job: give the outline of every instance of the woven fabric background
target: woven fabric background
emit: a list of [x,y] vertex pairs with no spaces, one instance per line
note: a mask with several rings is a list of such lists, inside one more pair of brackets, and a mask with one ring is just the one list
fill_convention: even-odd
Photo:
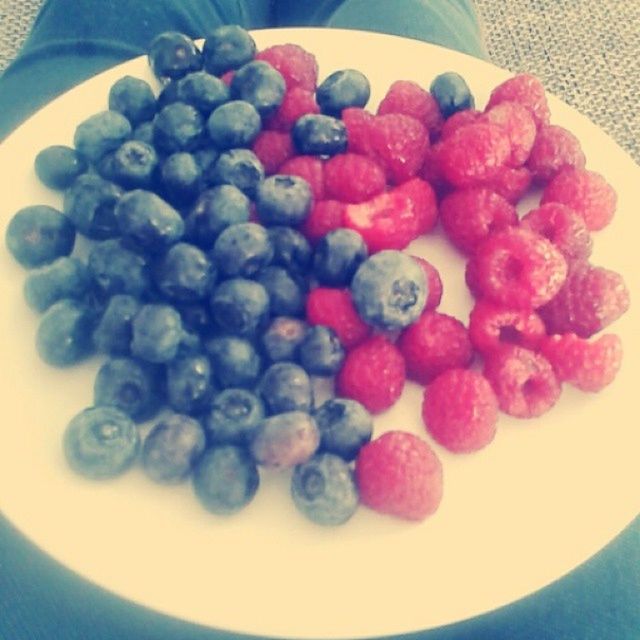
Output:
[[[483,20],[489,52],[495,64],[515,72],[527,71],[536,74],[548,89],[587,116],[606,131],[640,163],[640,111],[637,107],[640,76],[640,1],[634,0],[476,0],[479,12]],[[0,0],[0,71],[5,68],[20,47],[42,0]]]

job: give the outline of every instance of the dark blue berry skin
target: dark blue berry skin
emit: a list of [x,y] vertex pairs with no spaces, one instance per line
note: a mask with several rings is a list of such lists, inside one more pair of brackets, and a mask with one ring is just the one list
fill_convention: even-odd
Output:
[[217,106],[225,103],[229,100],[230,94],[228,86],[221,80],[217,77],[205,71],[196,71],[185,76],[175,83],[175,96],[177,100],[193,106],[206,118]]
[[321,441],[320,450],[334,454],[348,461],[354,460],[362,446],[371,440],[373,429],[373,421],[371,416],[362,404],[354,400],[343,398],[334,398],[327,401],[313,413],[321,435]]
[[260,338],[260,344],[262,351],[269,362],[292,361],[297,360],[298,352],[299,347],[303,340],[309,327],[306,322],[298,318],[294,318],[285,316],[280,316],[273,319]]
[[92,353],[92,333],[95,321],[95,316],[88,304],[72,299],[62,299],[51,306],[42,317],[37,330],[36,341],[37,350],[42,360],[53,366],[64,367],[80,362]]
[[250,277],[254,275],[263,267],[269,264],[273,256],[273,249],[266,230],[259,224],[248,222],[229,226],[221,232],[214,244],[211,257],[218,266],[221,273],[230,277]]
[[212,295],[210,304],[214,321],[220,330],[229,334],[248,337],[253,336],[263,328],[268,320],[269,314],[269,297],[264,287],[259,283],[243,278],[234,278],[224,281],[216,287]]
[[326,234],[316,245],[313,258],[313,271],[319,283],[327,286],[336,287],[348,286],[361,263],[368,257],[367,247],[359,233],[349,229],[337,229]]
[[281,413],[267,418],[260,423],[253,438],[250,448],[252,454],[257,463],[269,468],[284,469],[291,468],[308,460],[316,451],[319,445],[319,432],[314,419],[307,412],[294,410]]
[[202,68],[202,54],[190,37],[182,33],[174,31],[167,31],[156,36],[152,41],[148,50],[148,61],[153,74],[161,81],[179,78],[191,72],[196,71]]
[[344,123],[339,119],[323,114],[307,114],[297,120],[292,130],[292,137],[295,147],[300,154],[309,155],[331,156],[347,151],[347,132]]
[[43,312],[56,302],[64,298],[81,299],[90,286],[91,280],[87,266],[75,257],[62,257],[49,264],[35,269],[29,273],[24,284],[24,294],[29,307],[38,312]]
[[151,186],[159,161],[157,153],[152,145],[138,140],[128,140],[119,147],[109,159],[109,166],[107,173],[110,179],[126,189],[142,188]]
[[130,354],[130,345],[132,337],[132,321],[141,308],[141,303],[131,295],[123,294],[116,294],[110,298],[102,315],[93,332],[93,342],[96,349],[101,352],[116,356],[126,356]]
[[148,304],[143,306],[133,320],[132,327],[132,334],[131,351],[134,356],[151,363],[163,363],[171,361],[177,354],[183,335],[183,330],[180,315],[172,306],[165,304]]
[[244,29],[237,25],[225,25],[216,28],[206,39],[203,48],[204,68],[209,72],[219,76],[230,70],[239,68],[253,59],[256,52],[256,45],[251,35]]
[[167,365],[167,378],[166,382],[168,401],[169,406],[178,412],[193,415],[200,414],[208,408],[214,393],[213,382],[213,374],[210,360],[206,355],[199,353],[177,358]]
[[186,152],[177,152],[168,156],[162,163],[160,170],[159,188],[165,199],[176,206],[184,206],[190,204],[197,197],[202,185],[203,176],[202,171],[193,154]]
[[12,255],[23,267],[30,268],[41,266],[51,262],[60,257],[67,256],[72,252],[75,242],[76,234],[74,226],[70,219],[57,210],[47,205],[32,205],[19,210],[10,221],[5,234],[5,241],[7,248]]
[[252,342],[244,338],[233,336],[223,336],[210,339],[205,344],[205,348],[211,359],[214,372],[215,380],[220,388],[239,387],[253,388],[258,381],[262,370],[262,362],[261,358]]
[[249,197],[253,198],[260,183],[265,177],[264,167],[256,155],[248,149],[233,149],[221,153],[212,170],[211,179],[214,185],[229,184],[235,186]]
[[151,147],[153,144],[153,122],[151,121],[141,123],[134,128],[131,139],[140,141],[150,145]]
[[295,226],[301,223],[308,215],[312,205],[312,194],[311,189],[307,181],[297,176],[287,175],[271,175],[259,184],[257,191],[256,208],[261,222],[265,225],[284,225]]
[[180,414],[173,414],[159,421],[151,430],[145,439],[142,447],[141,458],[142,466],[145,473],[151,480],[163,484],[176,484],[185,480],[191,473],[193,468],[205,450],[206,440],[204,429],[198,421],[189,416]]
[[108,105],[110,110],[119,112],[125,116],[133,126],[152,119],[156,112],[156,98],[150,85],[142,79],[127,75],[115,81],[111,87],[108,96]]
[[66,459],[73,471],[87,478],[95,480],[113,478],[125,472],[134,462],[140,450],[140,437],[136,426],[128,416],[116,408],[104,406],[85,409],[71,420],[65,431],[63,438],[63,447]]
[[234,185],[221,185],[204,191],[199,195],[185,219],[185,236],[189,241],[206,250],[211,249],[217,237],[229,226],[248,222],[250,215],[250,199]]
[[67,189],[64,196],[63,211],[73,222],[78,232],[94,240],[99,240],[118,236],[119,230],[115,215],[115,208],[123,193],[122,189],[116,184],[97,175],[91,174],[83,174]]
[[300,411],[309,412],[313,406],[313,388],[308,374],[301,366],[288,362],[279,362],[270,366],[264,373],[258,386],[258,391],[264,403],[268,414],[272,415],[292,411]]
[[91,116],[78,125],[74,134],[74,146],[80,155],[92,162],[96,162],[110,151],[114,151],[132,135],[132,125],[125,116],[116,111],[106,110]]
[[425,306],[427,291],[427,286],[424,274],[416,261],[404,253],[393,250],[385,250],[371,256],[360,265],[352,281],[351,288],[354,304],[359,314],[367,323],[382,330],[403,328],[417,320]]
[[256,430],[265,416],[263,403],[255,394],[248,390],[240,388],[227,388],[215,396],[210,409],[205,418],[205,426],[212,443],[219,444],[225,444],[248,445],[251,441]]
[[41,150],[36,156],[34,163],[35,172],[41,182],[50,189],[63,190],[69,187],[77,177],[84,173],[88,167],[88,163],[75,149],[62,145],[53,145]]
[[203,337],[209,336],[213,330],[213,323],[210,309],[208,301],[192,303],[176,303],[175,307],[181,315],[183,326],[186,331],[195,333]]
[[291,273],[299,275],[306,275],[309,271],[311,265],[312,255],[312,250],[310,245],[306,238],[298,231],[288,226],[272,226],[267,229],[268,235],[274,250],[272,264],[286,269]]
[[211,292],[216,279],[216,269],[207,256],[201,249],[188,243],[180,242],[171,247],[159,260],[154,271],[154,279],[159,290],[168,298],[174,301],[185,302],[192,302],[205,299]]
[[87,266],[92,278],[93,282],[102,295],[107,296],[123,293],[138,297],[143,296],[150,286],[150,273],[147,259],[138,253],[125,247],[119,239],[110,239],[92,245],[89,251]]
[[256,464],[245,448],[232,445],[219,445],[207,450],[200,459],[195,468],[192,477],[193,488],[196,496],[203,507],[210,512],[217,515],[230,515],[239,511],[250,503],[258,489],[260,479]]
[[316,89],[316,100],[322,113],[340,118],[343,109],[350,107],[364,108],[370,97],[370,84],[365,75],[355,69],[346,69],[336,71],[327,77]]
[[298,353],[300,364],[310,375],[323,376],[332,376],[340,370],[345,356],[345,351],[337,335],[331,328],[321,325],[315,325],[308,330],[299,348]]
[[220,154],[217,150],[210,146],[194,151],[193,154],[195,159],[201,171],[202,177],[202,188],[209,188],[213,186],[213,171]]
[[232,98],[246,101],[252,104],[263,118],[267,117],[276,111],[283,100],[286,87],[283,76],[269,64],[263,61],[256,60],[246,64],[235,72],[230,87]]
[[238,100],[232,100],[216,108],[210,115],[207,121],[207,128],[211,142],[218,150],[224,150],[250,146],[257,136],[261,129],[261,118],[255,107],[246,101]]
[[178,212],[167,202],[151,191],[137,189],[126,193],[121,197],[115,209],[115,214],[122,236],[126,238],[136,246],[151,253],[159,253],[180,240],[184,232],[184,221]]
[[271,315],[298,316],[304,313],[306,293],[306,283],[302,278],[292,275],[282,267],[274,266],[267,266],[260,270],[255,277],[256,281],[263,285],[269,295]]
[[153,139],[155,147],[162,153],[169,154],[181,151],[191,151],[200,147],[204,139],[205,130],[203,118],[195,107],[181,102],[173,102],[162,108],[155,117],[153,123]]
[[98,371],[94,384],[94,406],[114,406],[136,422],[143,422],[153,417],[161,407],[162,401],[162,389],[159,369],[147,363],[128,357],[115,357],[107,360]]
[[457,112],[462,110],[475,108],[475,101],[465,80],[458,74],[454,72],[447,72],[437,76],[432,82],[429,90],[437,102],[442,114],[445,119]]

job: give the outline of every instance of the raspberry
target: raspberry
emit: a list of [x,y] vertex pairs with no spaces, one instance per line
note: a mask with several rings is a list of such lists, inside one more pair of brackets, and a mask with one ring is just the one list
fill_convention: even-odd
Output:
[[436,441],[450,451],[457,453],[467,453],[479,450],[489,444],[495,436],[498,413],[498,400],[488,380],[480,372],[464,369],[450,369],[436,378],[425,390],[422,408],[422,416],[426,429]]
[[478,300],[472,310],[469,319],[469,337],[474,348],[484,355],[490,354],[506,345],[511,344],[534,350],[546,334],[545,324],[536,312],[529,310],[508,308],[485,300]]
[[491,233],[517,224],[518,220],[515,207],[502,197],[486,188],[478,187],[456,191],[444,197],[440,205],[440,213],[442,225],[448,237],[453,244],[465,253],[472,254],[480,243]]
[[219,78],[228,86],[230,86],[232,81],[235,74],[235,70],[230,70],[226,72]]
[[465,266],[465,282],[470,292],[474,298],[478,299],[482,297],[481,287],[479,281],[478,266],[475,258],[471,257]]
[[375,116],[364,109],[355,107],[350,107],[342,111],[342,120],[347,130],[348,146],[348,151],[369,156],[373,153],[371,145],[369,132]]
[[252,149],[264,167],[266,175],[271,175],[277,173],[279,168],[283,163],[294,155],[294,148],[290,136],[286,133],[275,131],[262,131],[257,137],[253,144]]
[[583,218],[572,209],[560,203],[548,203],[530,211],[521,220],[521,227],[529,229],[547,238],[560,250],[568,261],[588,258],[591,254],[593,242]]
[[500,409],[509,415],[519,418],[530,418],[540,416],[551,408],[560,397],[561,387],[550,363],[542,355],[518,346],[510,346],[497,351],[486,359],[484,373],[491,384],[497,396]]
[[560,202],[576,210],[584,219],[588,229],[592,231],[600,230],[609,224],[614,215],[617,203],[617,196],[615,191],[607,181],[598,173],[582,169],[565,169],[556,175],[546,187],[542,196],[541,203],[554,202]]
[[553,125],[548,125],[540,127],[532,150],[528,160],[527,165],[533,175],[535,181],[541,184],[545,184],[564,168],[571,167],[581,169],[585,167],[586,159],[578,139],[569,131],[561,126]]
[[508,135],[502,127],[489,123],[476,123],[459,128],[443,141],[443,145],[439,155],[441,169],[446,179],[453,185],[457,187],[468,187],[478,185],[496,176],[500,168],[506,165],[511,154],[511,146]]
[[325,198],[324,191],[324,168],[322,160],[318,157],[306,155],[299,155],[291,158],[284,163],[279,169],[279,173],[301,177],[309,183],[315,201],[323,200]]
[[397,345],[404,358],[408,377],[421,384],[427,384],[445,370],[455,368],[462,368],[469,365],[473,356],[472,348],[467,330],[459,320],[451,316],[433,311],[424,312],[418,320],[404,330],[399,337]]
[[302,234],[308,239],[311,244],[315,244],[328,233],[343,226],[343,222],[345,207],[343,203],[333,200],[321,200],[316,201],[307,217],[299,229]]
[[444,140],[449,137],[460,128],[477,122],[481,119],[482,115],[480,111],[473,109],[465,109],[455,113],[446,119],[441,129],[440,136],[440,140]]
[[442,281],[438,271],[433,265],[423,258],[416,256],[410,256],[415,260],[416,260],[422,269],[426,277],[428,294],[424,309],[426,311],[435,310],[439,305],[441,301],[443,290]]
[[397,191],[407,196],[410,200],[418,222],[417,233],[420,235],[431,231],[437,220],[438,210],[435,192],[429,183],[419,178],[413,178],[408,180],[396,188]]
[[367,339],[353,348],[347,354],[342,367],[335,380],[337,394],[358,401],[365,406],[369,412],[377,414],[389,409],[399,398],[402,393],[405,382],[405,366],[403,357],[397,347],[386,338],[380,335],[376,335]]
[[324,325],[334,330],[344,347],[349,349],[360,343],[370,335],[371,329],[359,316],[353,303],[350,290],[321,287],[310,290],[306,300],[306,318],[310,325]]
[[492,190],[500,195],[513,204],[517,204],[530,188],[532,181],[531,172],[525,167],[514,168],[505,166],[500,168],[495,175],[491,179],[484,182],[483,186]]
[[494,106],[485,113],[483,120],[503,127],[508,134],[511,146],[511,154],[508,163],[510,167],[518,167],[524,164],[529,156],[536,140],[536,125],[531,114],[527,108],[516,102],[506,101]]
[[439,195],[443,194],[447,191],[448,185],[440,166],[440,154],[442,147],[442,143],[438,142],[426,149],[423,165],[419,172],[419,176],[429,183]]
[[268,118],[265,124],[265,128],[288,132],[291,130],[298,119],[304,115],[321,113],[316,101],[314,93],[301,87],[294,87],[286,91],[282,102],[274,114]]
[[318,75],[318,67],[316,57],[298,45],[288,43],[271,46],[257,53],[255,59],[267,62],[282,74],[288,90],[294,87],[300,87],[311,92],[315,91]]
[[547,327],[548,333],[574,333],[583,338],[588,338],[611,324],[626,312],[630,303],[628,290],[621,275],[605,268],[594,266],[586,262],[576,262],[571,266],[564,285],[555,297],[539,311]]
[[477,263],[477,280],[481,293],[492,301],[508,306],[523,308],[536,308],[550,301],[562,287],[567,273],[567,263],[558,249],[545,238],[529,230],[516,228],[512,228],[492,234],[478,246],[475,256]]
[[365,201],[384,191],[386,186],[385,174],[382,168],[369,157],[354,153],[336,154],[325,163],[324,172],[326,197],[348,203],[357,203]]
[[498,104],[508,101],[516,102],[528,108],[531,113],[538,128],[549,123],[550,113],[544,87],[538,78],[529,74],[519,74],[507,80],[494,88],[487,104],[487,110]]
[[442,499],[442,464],[427,443],[411,433],[399,431],[390,431],[361,447],[355,465],[355,477],[359,492],[361,503],[378,512],[413,521],[421,521],[436,511]]
[[611,334],[603,335],[591,342],[579,337],[572,333],[561,335],[556,335],[548,337],[542,342],[540,350],[552,365],[559,380],[567,382],[586,392],[598,392],[613,381],[621,366],[623,353],[621,340],[615,335]]

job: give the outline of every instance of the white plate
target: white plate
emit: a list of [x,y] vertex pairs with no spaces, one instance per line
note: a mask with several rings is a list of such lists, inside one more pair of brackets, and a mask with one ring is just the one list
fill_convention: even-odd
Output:
[[[153,486],[137,468],[117,481],[98,484],[81,480],[66,469],[61,453],[60,436],[70,417],[90,403],[97,361],[69,370],[54,370],[38,361],[33,343],[37,320],[21,299],[24,271],[1,251],[2,295],[0,326],[3,377],[0,431],[0,504],[7,517],[40,548],[84,577],[124,597],[170,615],[218,628],[267,636],[322,638],[377,636],[426,629],[474,616],[518,599],[555,580],[594,554],[627,525],[640,509],[638,458],[640,447],[637,404],[640,351],[637,331],[640,264],[637,242],[640,169],[599,129],[566,105],[550,97],[553,121],[571,128],[583,143],[589,167],[604,174],[619,192],[619,209],[611,226],[596,235],[594,261],[622,272],[632,293],[632,310],[612,328],[625,340],[625,363],[614,385],[595,397],[566,389],[558,405],[544,417],[531,422],[501,418],[496,439],[484,452],[456,457],[434,445],[444,464],[445,496],[437,514],[421,524],[408,524],[361,509],[345,527],[329,529],[313,526],[296,513],[289,499],[286,474],[266,474],[255,501],[242,514],[229,518],[213,517],[196,504],[188,485],[175,488]],[[412,40],[353,31],[298,29],[255,32],[258,46],[296,41],[318,56],[321,77],[346,66],[362,70],[373,81],[373,107],[394,79],[411,79],[427,86],[437,73],[455,69],[467,78],[481,107],[491,89],[510,74],[471,57]],[[3,230],[15,210],[36,202],[60,204],[59,196],[39,186],[31,166],[36,152],[49,144],[70,142],[77,122],[104,107],[109,86],[124,73],[150,78],[144,59],[137,59],[100,75],[51,103],[0,145],[0,174],[3,183],[0,213]],[[437,237],[418,246],[440,269],[446,285],[441,310],[466,319],[470,302],[463,284],[462,261]],[[410,385],[400,403],[376,421],[377,433],[397,427],[424,434],[419,417],[420,389]]]

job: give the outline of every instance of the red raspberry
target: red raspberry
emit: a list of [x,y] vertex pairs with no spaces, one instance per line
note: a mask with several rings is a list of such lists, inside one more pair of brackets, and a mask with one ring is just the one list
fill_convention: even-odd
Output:
[[439,376],[425,389],[422,410],[422,416],[426,429],[437,442],[453,453],[467,453],[479,450],[489,444],[495,436],[498,417],[498,400],[488,380],[479,372],[466,369],[450,369]]
[[546,125],[539,129],[534,145],[528,160],[527,165],[533,175],[535,181],[541,184],[545,184],[564,168],[570,167],[582,169],[585,167],[586,159],[578,139],[569,131],[561,126],[553,125]]
[[312,325],[324,325],[334,330],[344,347],[349,349],[360,343],[370,335],[371,329],[359,316],[353,303],[350,290],[321,287],[310,290],[306,300],[306,319]]
[[574,333],[583,338],[588,338],[611,324],[626,312],[630,303],[629,292],[621,275],[613,271],[584,262],[572,263],[564,285],[555,297],[539,311],[547,327],[548,333]]
[[348,151],[369,156],[373,154],[369,133],[375,116],[362,108],[350,107],[342,111],[342,120],[347,130],[348,146]]
[[317,201],[325,199],[324,186],[324,166],[322,160],[316,156],[299,155],[291,158],[284,163],[279,169],[279,173],[301,177],[308,182],[311,188],[314,200]]
[[299,229],[311,244],[315,244],[328,233],[343,226],[345,206],[343,203],[333,200],[321,200],[315,202],[309,214],[302,224]]
[[300,87],[309,91],[315,91],[318,77],[318,66],[315,56],[296,44],[287,43],[275,45],[258,52],[255,58],[267,62],[282,74],[288,89],[295,87]]
[[511,156],[511,146],[508,135],[502,127],[489,123],[477,123],[461,127],[443,141],[440,153],[440,163],[443,174],[450,183],[457,187],[467,187],[476,186],[495,177],[501,167],[505,166]]
[[507,101],[512,101],[523,105],[529,109],[538,128],[549,123],[550,116],[550,112],[544,87],[538,78],[529,74],[519,74],[507,80],[496,87],[492,92],[487,105],[487,110],[498,104]]
[[593,242],[583,218],[572,209],[560,203],[548,203],[530,211],[521,219],[521,227],[529,229],[545,237],[555,245],[563,254],[568,261],[588,258],[591,254]]
[[429,183],[419,178],[413,178],[408,180],[396,188],[397,191],[407,196],[410,200],[418,221],[418,227],[417,232],[419,235],[430,232],[436,224],[438,214],[438,210],[435,192]]
[[390,431],[361,447],[355,465],[355,478],[359,493],[361,503],[378,512],[413,521],[421,521],[436,511],[441,501],[443,489],[442,466],[439,460],[427,443],[411,433],[399,431]]
[[453,244],[465,253],[472,254],[480,243],[492,233],[517,224],[518,220],[515,207],[502,197],[494,192],[482,187],[478,187],[456,191],[444,197],[440,205],[440,213],[442,225],[448,237]]
[[468,366],[471,362],[473,353],[467,330],[459,320],[451,316],[433,311],[427,311],[422,314],[418,320],[404,330],[399,337],[397,345],[405,360],[407,376],[411,379],[421,384],[427,384],[445,370],[455,368],[462,368]]
[[541,203],[554,202],[560,202],[572,208],[582,215],[589,230],[594,231],[599,230],[608,225],[615,213],[617,202],[617,196],[615,191],[609,183],[598,173],[582,169],[565,169],[556,175],[546,187],[542,196]]
[[428,294],[424,309],[426,311],[431,311],[436,309],[440,304],[443,292],[442,280],[438,271],[433,265],[423,258],[416,256],[410,256],[417,261],[424,273],[427,283]]
[[295,151],[289,134],[276,131],[262,131],[254,141],[252,149],[263,165],[267,175],[271,175],[277,173],[280,166],[286,161],[294,155]]
[[439,195],[444,194],[448,188],[448,184],[441,169],[440,158],[440,154],[442,147],[442,143],[438,142],[426,149],[423,165],[419,172],[420,177],[427,181]]
[[347,353],[342,367],[335,379],[336,389],[338,395],[357,400],[366,407],[368,411],[375,414],[380,413],[390,408],[400,397],[404,388],[405,380],[405,364],[402,355],[396,346],[386,338],[380,335],[374,335],[359,344]]
[[234,70],[230,70],[226,72],[219,78],[228,86],[230,86],[234,76],[235,72]]
[[265,124],[265,128],[288,132],[291,130],[298,119],[304,115],[309,114],[318,114],[320,111],[315,98],[315,93],[301,87],[294,87],[286,91],[282,102],[274,114],[268,118]]
[[591,342],[571,333],[547,337],[542,343],[540,351],[551,363],[559,380],[567,382],[586,392],[598,392],[613,381],[621,366],[623,353],[622,344],[618,336],[611,334],[603,335]]
[[549,410],[557,401],[561,392],[561,387],[548,360],[538,353],[516,346],[510,346],[497,351],[486,359],[484,373],[491,384],[497,396],[500,409],[509,415],[519,418],[530,418],[539,416]]
[[531,186],[532,180],[531,172],[525,167],[514,168],[505,166],[500,168],[495,175],[491,179],[484,182],[483,186],[492,190],[500,195],[513,204],[517,204],[527,192]]
[[562,287],[567,273],[567,264],[563,256],[555,246],[545,238],[527,229],[511,228],[492,234],[478,246],[476,253],[478,284],[483,295],[495,302],[509,307],[526,308],[536,308],[550,301]]
[[525,163],[530,154],[536,138],[536,125],[530,112],[526,107],[516,102],[505,101],[490,108],[484,115],[484,120],[503,127],[507,132],[511,146],[511,154],[508,163],[510,167],[519,167]]
[[454,113],[445,121],[441,129],[440,135],[440,139],[444,140],[449,137],[460,128],[476,123],[481,120],[483,114],[479,111],[474,109],[465,109]]
[[465,282],[470,292],[474,298],[478,299],[482,298],[481,287],[479,281],[478,266],[475,258],[471,257],[467,262],[465,266]]
[[534,351],[546,333],[546,328],[540,316],[535,312],[530,310],[509,308],[483,300],[478,300],[470,313],[469,322],[469,337],[474,348],[483,355],[489,354],[509,344],[520,346]]
[[337,154],[325,162],[324,168],[325,190],[326,197],[348,203],[356,203],[363,202],[384,191],[386,186],[385,171],[372,159],[363,155],[351,153]]

